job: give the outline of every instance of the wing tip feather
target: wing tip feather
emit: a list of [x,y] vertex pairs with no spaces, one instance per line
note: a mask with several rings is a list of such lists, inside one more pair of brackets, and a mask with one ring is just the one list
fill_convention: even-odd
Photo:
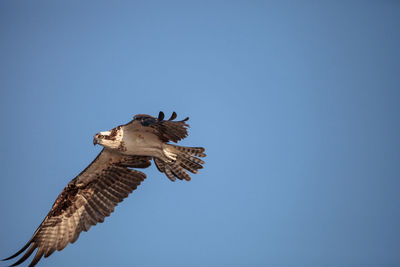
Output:
[[23,248],[22,248],[14,254],[9,257],[6,258],[1,260],[2,261],[6,261],[14,258],[18,256],[26,250],[31,244],[33,240],[33,238],[30,239],[32,240],[30,240],[25,244]]
[[8,266],[15,266],[19,265],[25,261],[26,259],[30,257],[33,252],[34,252],[37,247],[36,243],[32,243],[31,245],[24,255],[16,262],[11,265]]

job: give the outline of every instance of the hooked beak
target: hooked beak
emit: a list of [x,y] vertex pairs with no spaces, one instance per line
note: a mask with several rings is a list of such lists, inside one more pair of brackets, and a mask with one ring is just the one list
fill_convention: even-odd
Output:
[[94,146],[99,143],[98,142],[97,136],[99,135],[96,134],[93,139],[93,144]]

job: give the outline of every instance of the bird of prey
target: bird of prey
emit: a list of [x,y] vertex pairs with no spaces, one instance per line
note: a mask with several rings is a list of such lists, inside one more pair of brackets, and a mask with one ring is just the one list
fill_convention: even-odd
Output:
[[3,260],[8,260],[16,257],[25,251],[27,252],[16,262],[12,266],[20,265],[37,249],[35,256],[29,266],[35,266],[42,257],[48,257],[56,250],[61,251],[70,243],[74,243],[82,231],[88,231],[92,225],[103,222],[105,217],[109,216],[113,211],[116,205],[130,194],[147,176],[134,168],[146,168],[150,166],[152,158],[158,170],[163,173],[172,181],[177,179],[189,181],[191,177],[187,172],[197,173],[205,162],[198,157],[205,157],[204,148],[200,147],[186,147],[169,144],[169,141],[176,142],[188,136],[187,129],[189,125],[185,123],[189,118],[179,121],[174,121],[177,116],[174,111],[168,120],[164,120],[164,113],[160,112],[157,118],[142,114],[135,115],[132,121],[108,131],[100,132],[94,135],[93,143],[103,146],[102,150],[92,163],[69,183],[57,198],[48,214],[23,248],[13,255]]

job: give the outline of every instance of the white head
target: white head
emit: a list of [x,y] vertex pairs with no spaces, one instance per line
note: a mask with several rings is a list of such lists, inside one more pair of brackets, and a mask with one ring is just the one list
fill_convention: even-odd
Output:
[[98,144],[101,145],[106,148],[115,149],[119,149],[122,143],[123,135],[123,131],[122,126],[119,126],[109,131],[100,132],[94,135],[93,143],[94,145]]

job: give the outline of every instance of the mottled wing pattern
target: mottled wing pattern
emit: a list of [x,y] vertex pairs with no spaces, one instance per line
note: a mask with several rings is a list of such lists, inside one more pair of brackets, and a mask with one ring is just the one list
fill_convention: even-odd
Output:
[[171,116],[168,120],[164,120],[164,113],[160,111],[158,118],[153,117],[149,115],[141,114],[135,115],[133,120],[127,125],[131,124],[136,130],[150,131],[158,135],[160,139],[164,142],[168,142],[170,141],[177,142],[185,138],[188,134],[187,129],[190,126],[185,122],[189,119],[188,117],[183,120],[179,121],[173,121],[176,119],[177,115],[174,111]]
[[20,264],[24,261],[37,249],[35,256],[29,266],[34,266],[43,257],[48,257],[56,250],[60,251],[66,247],[68,243],[74,243],[78,238],[82,231],[88,231],[92,225],[103,222],[105,217],[109,216],[113,211],[116,205],[130,194],[146,177],[144,173],[129,168],[145,168],[150,166],[151,157],[135,156],[121,156],[103,149],[96,159],[80,174],[69,183],[58,197],[49,213],[29,241],[22,249],[12,256],[5,260],[12,259],[28,249],[22,258],[17,261],[13,266]]

